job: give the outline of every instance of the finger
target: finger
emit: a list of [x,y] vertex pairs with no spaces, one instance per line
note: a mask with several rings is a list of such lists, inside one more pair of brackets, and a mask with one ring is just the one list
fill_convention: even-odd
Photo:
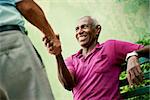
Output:
[[47,46],[48,40],[46,36],[45,35],[42,39],[43,43],[44,41],[45,46]]
[[136,76],[135,72],[136,74],[136,72],[135,68],[133,68],[128,72],[130,72],[132,83],[136,84],[137,85],[141,82],[138,80],[138,76]]
[[48,48],[49,51],[52,51],[53,49],[52,45],[51,47]]
[[52,50],[51,47],[49,51],[51,51],[49,52],[55,55],[57,55],[61,53],[61,49],[58,48],[53,46]]
[[46,40],[43,40],[45,47],[47,45]]
[[49,44],[49,41],[46,37],[44,41],[44,42],[46,46],[48,42]]
[[137,85],[141,84],[140,83],[137,77],[136,76],[133,80],[133,83]]
[[140,74],[135,66],[133,69],[132,67],[132,72],[133,72],[135,76],[139,76]]
[[45,44],[47,47],[52,46],[53,46],[53,41],[46,38],[45,43]]
[[55,55],[57,55],[61,53],[61,49],[55,48],[54,47]]
[[140,82],[142,82],[144,77],[144,75],[142,71],[140,74],[139,72],[138,78]]
[[135,80],[133,81],[135,81],[137,85],[142,82],[143,78],[142,80],[142,74],[138,72],[137,68],[135,67],[133,70],[135,74]]
[[60,39],[59,34],[56,34],[57,39],[59,40]]
[[142,71],[140,65],[139,65],[136,67],[138,72],[141,73],[142,73]]
[[49,42],[45,41],[45,45],[47,48],[48,43]]
[[48,52],[51,54],[54,54],[55,56],[55,52],[52,50]]
[[43,42],[46,38],[46,37],[45,35],[42,39]]
[[138,77],[141,83],[143,81],[144,75],[140,67],[140,65],[136,67],[137,70],[139,74]]
[[45,40],[44,39],[44,43],[46,47],[48,46],[49,42]]
[[49,51],[50,54],[55,54],[51,51]]
[[142,83],[144,77],[143,73],[140,73],[138,76],[138,80]]
[[133,81],[135,77],[134,73],[131,68],[129,71],[131,79],[132,84],[132,86],[134,82]]
[[51,47],[55,46],[54,45],[53,41],[49,41],[51,42],[47,43],[47,48]]
[[52,45],[49,43],[47,43],[47,48],[50,48]]
[[132,70],[134,69],[130,69],[129,71],[131,78],[131,80],[133,80],[135,76],[133,71]]
[[131,76],[129,72],[127,74],[127,79],[129,83],[130,88],[132,85],[133,85],[131,80]]

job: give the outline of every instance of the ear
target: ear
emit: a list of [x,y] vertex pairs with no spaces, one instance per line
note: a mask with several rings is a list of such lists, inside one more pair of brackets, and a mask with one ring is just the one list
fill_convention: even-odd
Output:
[[102,26],[98,25],[96,27],[96,34],[99,35],[101,31],[101,27]]

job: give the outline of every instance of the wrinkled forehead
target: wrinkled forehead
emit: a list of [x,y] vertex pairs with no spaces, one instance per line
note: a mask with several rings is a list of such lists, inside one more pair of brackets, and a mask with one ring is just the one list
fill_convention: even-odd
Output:
[[83,17],[85,18],[80,18],[77,22],[77,26],[80,26],[84,24],[92,24],[92,19],[91,19],[87,17]]

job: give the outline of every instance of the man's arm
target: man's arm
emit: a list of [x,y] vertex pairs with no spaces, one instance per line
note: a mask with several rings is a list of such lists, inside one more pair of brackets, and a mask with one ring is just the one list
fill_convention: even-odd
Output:
[[16,4],[17,9],[18,9],[23,16],[32,24],[37,27],[37,28],[43,32],[48,41],[52,40],[50,41],[52,41],[54,46],[53,51],[57,54],[61,52],[60,46],[60,42],[56,37],[54,32],[47,20],[41,8],[32,0],[23,0],[17,3]]
[[75,85],[75,83],[74,76],[70,73],[65,64],[63,58],[61,54],[57,55],[56,54],[56,58],[58,67],[58,76],[59,80],[64,87],[66,89],[70,91],[72,90]]
[[143,48],[136,51],[139,57],[146,57],[150,58],[150,45],[148,45]]
[[[56,54],[52,51],[53,45],[53,43],[51,43],[47,42],[47,38],[44,37],[43,40],[45,44],[46,48],[47,47],[50,54],[54,54],[56,58],[58,71],[58,78],[60,82],[63,86],[64,88],[70,91],[72,90],[75,85],[75,79],[72,73],[68,72],[70,71],[68,70],[63,58],[62,54],[61,53],[57,54],[57,55]],[[59,35],[57,35],[56,36],[59,40]]]
[[23,16],[32,24],[35,26],[44,33],[45,37],[46,39],[47,37],[47,42],[52,42],[53,44],[53,50],[52,50],[55,54],[59,54],[61,52],[61,48],[60,41],[57,39],[55,34],[53,30],[47,20],[41,8],[32,0],[23,0],[17,3],[16,4],[17,9],[18,9]]
[[55,35],[45,16],[41,8],[32,0],[22,0],[22,1],[16,4],[17,9],[18,9],[23,16],[32,24],[38,28],[47,36],[51,36],[52,39],[53,37],[54,39]]
[[127,62],[127,75],[128,81],[131,87],[133,84],[137,84],[138,85],[141,81],[142,83],[143,78],[143,74],[141,70],[140,65],[138,61],[138,58],[141,57],[149,57],[150,55],[150,45],[149,45],[147,46],[146,46],[143,48],[136,51],[134,52],[137,53],[137,54],[130,56],[126,59],[128,59]]

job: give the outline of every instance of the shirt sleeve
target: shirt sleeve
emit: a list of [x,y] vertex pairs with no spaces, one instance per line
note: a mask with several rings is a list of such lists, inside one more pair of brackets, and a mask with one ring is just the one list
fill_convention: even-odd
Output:
[[126,58],[127,53],[129,53],[133,51],[137,50],[144,47],[143,45],[131,43],[130,42],[126,42],[117,40],[115,40],[115,51],[116,55],[115,53],[117,60],[117,61],[124,62],[125,60],[125,56]]
[[66,59],[65,58],[65,63],[69,71],[70,72],[74,75],[75,75],[75,71],[73,61],[73,57],[71,56],[69,57]]
[[15,0],[15,3],[17,3],[21,1],[24,1],[22,0]]

